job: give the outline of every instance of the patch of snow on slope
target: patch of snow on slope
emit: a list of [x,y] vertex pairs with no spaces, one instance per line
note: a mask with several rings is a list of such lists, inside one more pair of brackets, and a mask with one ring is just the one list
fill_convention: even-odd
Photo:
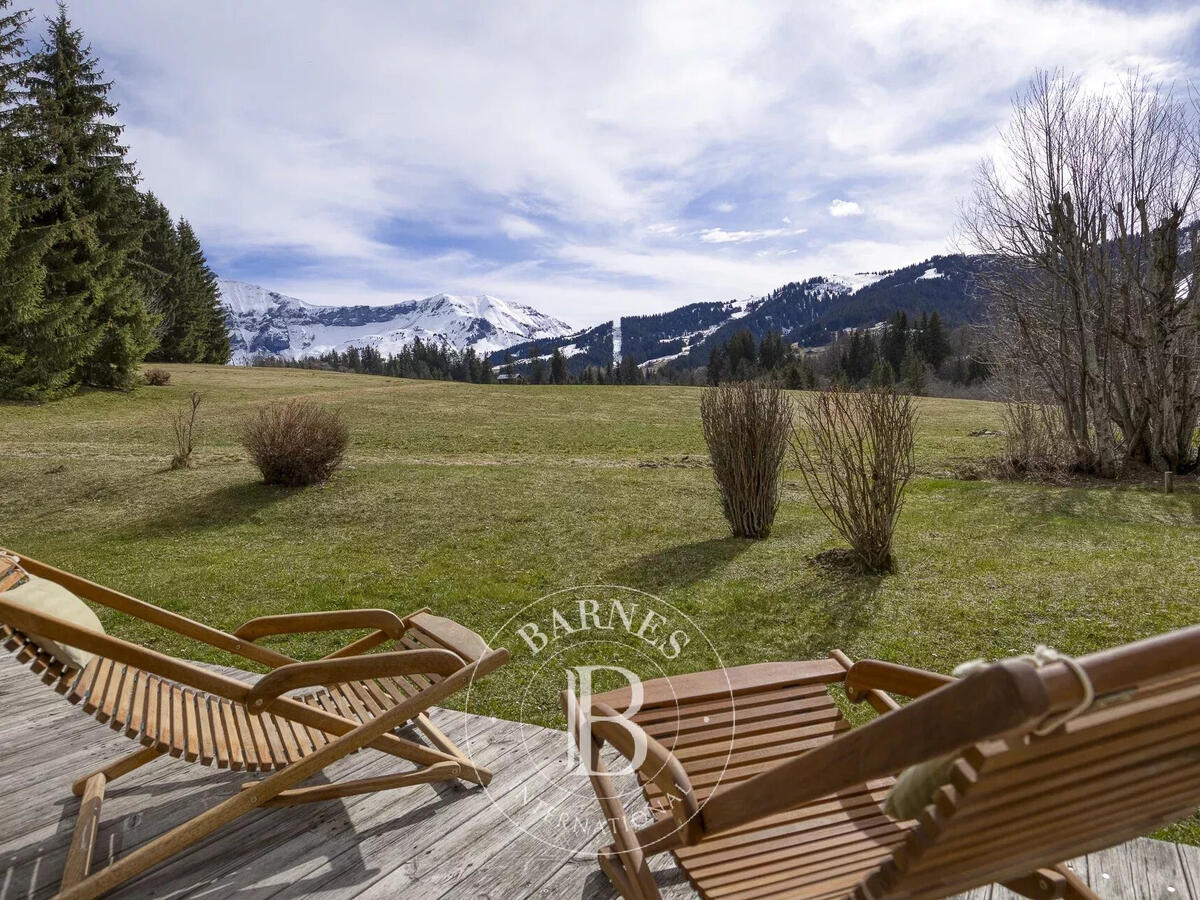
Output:
[[935,267],[931,267],[924,271],[924,273],[915,280],[930,280],[944,277],[944,274],[939,272]]

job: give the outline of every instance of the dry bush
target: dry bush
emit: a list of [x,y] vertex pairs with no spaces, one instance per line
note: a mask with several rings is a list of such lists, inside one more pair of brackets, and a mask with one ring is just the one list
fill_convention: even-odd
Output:
[[143,371],[143,377],[146,384],[152,386],[165,386],[169,384],[171,376],[170,371],[160,368],[150,368]]
[[792,419],[792,405],[778,387],[749,381],[725,384],[705,390],[701,402],[702,424],[724,513],[735,537],[765,538],[769,535],[780,500],[780,481]]
[[349,440],[349,429],[340,411],[305,400],[293,399],[261,407],[244,425],[242,437],[244,446],[263,475],[265,483],[289,486],[305,486],[325,481],[340,465]]
[[172,471],[193,467],[192,457],[197,414],[201,399],[199,392],[192,391],[190,395],[188,405],[172,414],[171,423],[175,446],[175,451],[170,464]]
[[1005,424],[1005,451],[1000,467],[1002,475],[1025,474],[1049,474],[1069,468],[1073,459],[1071,443],[1065,432],[1061,410],[1055,406],[1025,401],[1014,401],[1006,404],[1003,415]]
[[798,466],[813,499],[832,525],[848,540],[863,570],[874,572],[894,572],[895,563],[891,548],[893,534],[902,507],[904,490],[914,471],[913,453],[916,412],[913,398],[892,388],[873,388],[856,393],[836,386],[800,400],[793,447]]

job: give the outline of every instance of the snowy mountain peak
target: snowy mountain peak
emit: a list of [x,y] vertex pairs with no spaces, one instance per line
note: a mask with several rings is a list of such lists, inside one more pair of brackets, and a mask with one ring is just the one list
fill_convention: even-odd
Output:
[[444,294],[383,306],[322,306],[243,282],[225,279],[218,281],[231,337],[234,364],[247,364],[260,355],[294,359],[319,355],[329,351],[371,346],[384,355],[395,353],[416,339],[487,354],[524,341],[559,337],[571,331],[568,325],[531,307],[489,295],[466,297]]

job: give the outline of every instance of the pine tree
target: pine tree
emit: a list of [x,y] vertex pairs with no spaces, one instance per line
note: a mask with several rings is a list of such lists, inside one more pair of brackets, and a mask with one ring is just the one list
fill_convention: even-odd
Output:
[[514,360],[511,351],[506,349],[504,355],[503,370],[507,380],[512,381],[515,377],[515,371]]
[[199,241],[188,221],[182,218],[178,225],[178,263],[179,291],[182,295],[181,305],[189,322],[189,339],[183,346],[187,361],[223,364],[228,362],[230,355],[230,342],[224,311],[221,305],[216,275],[208,265]]
[[936,370],[951,352],[951,347],[938,313],[934,311],[929,317],[925,325],[922,337],[922,354],[927,362]]
[[923,394],[926,386],[926,377],[925,362],[917,352],[915,346],[910,346],[902,364],[900,372],[900,378],[906,391],[914,395],[919,396]]
[[29,68],[25,50],[25,29],[29,15],[26,11],[9,12],[11,0],[0,0],[0,397],[23,400],[47,399],[64,392],[74,369],[71,360],[57,366],[54,351],[59,318],[44,302],[45,271],[41,261],[54,230],[33,225],[31,218],[40,205],[28,174],[31,163],[38,157],[38,145],[31,126],[30,109],[21,83]]
[[140,213],[143,229],[142,239],[130,256],[129,264],[133,275],[141,286],[147,307],[158,319],[156,330],[157,345],[147,358],[157,361],[180,361],[178,348],[185,318],[179,308],[178,295],[175,286],[179,253],[177,233],[169,211],[152,192],[140,195]]
[[556,347],[553,352],[551,359],[550,376],[551,382],[557,385],[561,385],[567,383],[567,377],[566,360],[560,349]]
[[45,305],[55,320],[51,344],[40,349],[57,380],[73,365],[76,379],[102,387],[130,388],[140,363],[154,343],[154,324],[128,258],[141,239],[135,174],[118,139],[123,128],[110,122],[117,109],[108,98],[110,83],[104,82],[96,61],[61,5],[41,51],[33,56],[28,80],[30,96],[36,107],[34,126],[43,156],[37,174],[37,188],[46,199],[46,207],[33,219],[36,225],[54,228],[56,233],[44,259],[46,270]]
[[869,376],[869,383],[871,387],[889,387],[895,384],[896,374],[889,362],[885,358],[880,358],[876,363]]

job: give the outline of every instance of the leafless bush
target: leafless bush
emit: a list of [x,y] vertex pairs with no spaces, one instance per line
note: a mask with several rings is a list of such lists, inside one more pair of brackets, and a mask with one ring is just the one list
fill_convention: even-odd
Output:
[[1001,468],[1003,474],[1047,474],[1068,468],[1072,462],[1072,445],[1065,433],[1061,410],[1057,406],[1025,401],[1017,401],[1006,404],[1003,414],[1005,425],[1005,450]]
[[750,381],[725,384],[705,390],[701,402],[702,424],[724,513],[734,536],[764,539],[769,536],[780,498],[780,480],[792,418],[791,404],[779,387]]
[[792,442],[796,460],[813,499],[831,524],[849,541],[863,569],[873,572],[894,572],[895,563],[891,548],[893,534],[902,507],[904,490],[914,471],[913,453],[916,412],[913,398],[892,388],[872,388],[858,393],[836,387],[799,400],[798,419]]
[[171,376],[170,371],[160,368],[151,368],[144,371],[143,377],[146,384],[152,386],[165,386],[169,384]]
[[198,391],[192,391],[187,405],[172,414],[171,421],[175,450],[169,467],[173,470],[189,468],[193,465],[192,459],[197,413],[202,398]]
[[325,481],[341,464],[349,439],[349,430],[340,411],[305,400],[293,399],[263,406],[252,416],[243,429],[243,444],[262,474],[266,483],[290,486],[305,486]]

